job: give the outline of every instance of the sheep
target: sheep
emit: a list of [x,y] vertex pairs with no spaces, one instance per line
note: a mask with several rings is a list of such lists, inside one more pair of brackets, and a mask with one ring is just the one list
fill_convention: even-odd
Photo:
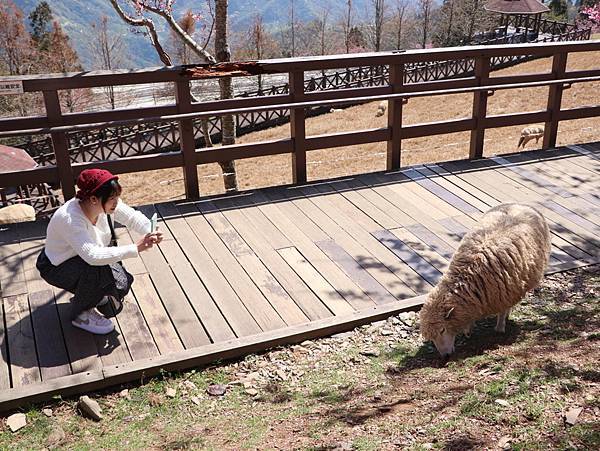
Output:
[[536,144],[538,143],[540,138],[544,136],[544,127],[540,126],[531,126],[525,128],[521,131],[521,135],[519,140],[517,150],[521,147],[525,148],[525,145],[531,140],[535,138],[536,140]]
[[21,222],[35,221],[36,217],[35,209],[31,205],[25,204],[15,204],[0,208],[0,224],[5,224]]
[[465,235],[454,255],[446,272],[428,295],[420,313],[420,328],[423,339],[432,341],[441,355],[445,357],[454,352],[455,336],[462,332],[468,337],[474,321],[488,316],[497,315],[496,331],[503,333],[511,307],[517,304],[526,292],[536,287],[542,279],[549,257],[551,248],[551,237],[548,225],[542,214],[530,206],[514,203],[497,205],[488,211],[474,229]]
[[376,113],[376,117],[379,117],[384,115],[386,111],[387,107],[387,101],[383,100],[378,105],[378,109]]

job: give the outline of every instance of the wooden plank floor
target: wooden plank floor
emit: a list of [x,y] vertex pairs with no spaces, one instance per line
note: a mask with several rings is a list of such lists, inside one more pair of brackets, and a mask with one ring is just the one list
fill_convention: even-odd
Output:
[[[161,369],[180,369],[343,330],[419,305],[444,272],[461,238],[487,209],[502,202],[525,201],[538,206],[551,224],[553,242],[550,271],[558,271],[600,262],[600,145],[590,144],[545,151],[534,151],[471,162],[463,161],[415,166],[391,173],[377,173],[294,187],[273,188],[226,197],[214,197],[196,202],[167,203],[140,208],[149,216],[156,210],[166,240],[158,247],[124,263],[136,278],[114,333],[104,337],[93,336],[72,327],[69,320],[69,295],[46,284],[35,269],[35,260],[44,243],[45,222],[3,226],[0,235],[0,286],[2,299],[0,329],[0,409],[6,409],[58,393],[66,395],[151,375]],[[133,238],[124,228],[118,229],[120,243],[129,243]]]

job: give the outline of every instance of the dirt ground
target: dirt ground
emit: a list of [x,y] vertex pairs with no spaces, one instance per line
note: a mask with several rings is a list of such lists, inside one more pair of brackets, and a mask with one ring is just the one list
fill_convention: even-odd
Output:
[[[416,313],[410,312],[328,338],[277,348],[245,359],[178,374],[165,374],[152,380],[91,395],[102,405],[104,417],[98,424],[76,414],[76,399],[58,400],[26,410],[28,426],[13,434],[4,426],[0,433],[0,449],[77,449],[340,450],[484,450],[501,449],[524,450],[600,450],[600,266],[547,276],[540,287],[515,308],[504,335],[493,332],[494,319],[480,321],[470,339],[459,338],[456,354],[448,361],[442,361],[429,343],[421,343]],[[225,395],[212,397],[206,390],[219,383]],[[48,418],[42,408],[52,409]]]
[[[386,142],[313,151],[307,154],[308,180],[325,179],[342,176],[384,170],[386,159]],[[184,198],[183,171],[178,168],[137,173],[125,174],[120,178],[125,188],[124,199],[133,205]],[[469,132],[403,140],[402,165],[466,158],[468,154]],[[404,125],[470,117],[472,106],[472,94],[450,95],[411,99],[404,108]],[[307,136],[361,129],[386,127],[387,116],[376,117],[378,102],[346,108],[342,111],[307,119],[306,124]],[[292,183],[291,157],[286,155],[237,160],[236,167],[239,188],[243,190]],[[488,115],[541,110],[546,108],[548,87],[497,91],[488,101]],[[600,117],[560,122],[557,145],[592,142],[600,140]],[[485,136],[484,155],[515,152],[522,125],[488,130]],[[600,81],[574,85],[563,93],[562,108],[568,108],[600,104]],[[198,166],[201,194],[206,195],[223,192],[222,176],[218,164]],[[570,54],[567,65],[568,70],[586,70],[600,68],[600,52]],[[246,143],[283,139],[290,136],[289,123],[281,126],[243,136],[237,142]],[[522,73],[545,73],[551,70],[550,58],[530,62],[492,73],[492,76]],[[531,149],[541,147],[541,142],[536,146],[533,141],[526,148]]]

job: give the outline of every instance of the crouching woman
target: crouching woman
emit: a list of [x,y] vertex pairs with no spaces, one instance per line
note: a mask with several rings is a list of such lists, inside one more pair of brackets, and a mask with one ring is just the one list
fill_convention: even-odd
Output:
[[[144,214],[126,205],[120,198],[122,189],[118,182],[118,177],[105,170],[89,169],[81,172],[77,180],[78,191],[75,198],[68,201],[53,214],[48,226],[45,247],[38,257],[36,266],[42,278],[50,284],[73,293],[71,300],[72,325],[95,334],[106,334],[114,331],[114,323],[109,319],[121,311],[124,296],[129,292],[134,277],[123,268],[121,260],[131,258],[161,242],[163,235],[159,232],[151,233],[151,222]],[[144,236],[135,244],[117,246],[111,216],[130,230]]]

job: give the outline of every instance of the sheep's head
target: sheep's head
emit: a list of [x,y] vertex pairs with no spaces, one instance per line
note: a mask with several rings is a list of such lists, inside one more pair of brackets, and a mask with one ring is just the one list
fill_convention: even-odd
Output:
[[448,295],[446,295],[441,299],[436,299],[436,294],[432,293],[420,311],[420,324],[421,334],[425,340],[432,341],[440,354],[444,357],[448,356],[454,352],[454,344],[456,335],[462,330],[456,323],[456,316],[455,307],[446,302]]

